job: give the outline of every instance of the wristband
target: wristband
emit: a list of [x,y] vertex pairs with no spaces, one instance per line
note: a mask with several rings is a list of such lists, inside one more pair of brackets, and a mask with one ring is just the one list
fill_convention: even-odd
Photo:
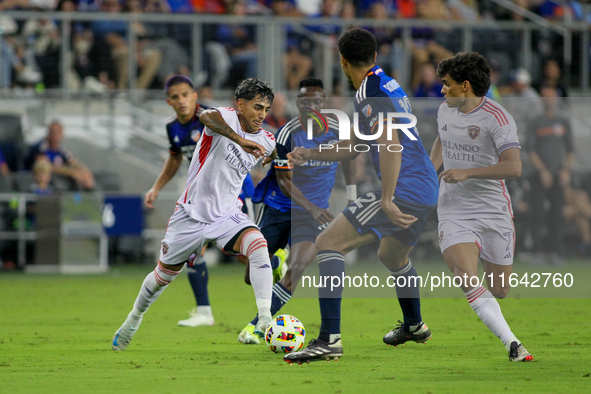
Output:
[[354,184],[352,185],[346,185],[346,188],[347,200],[352,201],[356,200],[357,198],[357,194],[356,185]]

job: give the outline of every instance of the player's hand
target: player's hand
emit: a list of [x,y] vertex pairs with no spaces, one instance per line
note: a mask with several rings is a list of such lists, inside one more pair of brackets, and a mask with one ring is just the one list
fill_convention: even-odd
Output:
[[275,149],[272,153],[272,154],[264,158],[262,164],[263,167],[267,164],[271,163],[275,159],[277,158],[277,150]]
[[144,200],[145,205],[149,208],[154,209],[154,205],[153,204],[157,198],[159,193],[158,191],[152,188],[147,192],[146,192]]
[[310,159],[310,153],[308,149],[301,147],[296,147],[292,152],[287,154],[287,157],[289,162],[289,166],[292,167],[296,165],[300,165],[304,163]]
[[315,207],[311,209],[310,213],[315,220],[320,224],[324,224],[333,220],[334,220],[334,216],[328,210],[320,208],[316,206],[313,206]]
[[254,155],[257,159],[262,157],[264,156],[266,151],[264,147],[260,145],[253,141],[244,138],[240,138],[238,142],[241,147],[248,153]]
[[382,209],[387,215],[393,224],[398,227],[405,229],[411,225],[419,219],[411,215],[405,214],[391,201],[387,201],[382,200]]
[[553,186],[554,180],[552,175],[547,169],[543,169],[540,173],[540,180],[542,185],[544,189],[549,189]]
[[447,183],[458,183],[466,180],[470,177],[467,170],[459,169],[449,169],[440,173],[439,180],[442,180]]

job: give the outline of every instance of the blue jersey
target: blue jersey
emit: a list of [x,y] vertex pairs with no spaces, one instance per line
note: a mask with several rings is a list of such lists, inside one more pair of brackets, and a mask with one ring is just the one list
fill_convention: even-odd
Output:
[[194,151],[205,127],[199,120],[199,115],[205,110],[209,108],[207,107],[197,105],[194,115],[190,121],[184,124],[181,124],[177,116],[172,117],[166,124],[166,130],[170,145],[169,149],[172,154],[182,153],[188,160],[190,162],[193,156]]
[[[415,128],[408,129],[417,140],[411,140],[404,132],[398,131],[400,143],[403,147],[401,166],[395,190],[395,196],[403,200],[428,205],[436,205],[438,197],[438,178],[435,170]],[[387,131],[385,119],[388,112],[411,113],[410,103],[406,94],[397,81],[386,75],[379,66],[374,66],[368,73],[356,94],[355,103],[356,112],[359,113],[359,121],[360,131],[366,135],[373,134],[381,112],[384,116],[383,133]],[[379,160],[380,149],[387,149],[369,141],[373,165],[377,175],[381,179],[381,172]],[[395,118],[394,123],[409,123],[409,119]]]
[[276,173],[283,171],[293,171],[292,182],[302,193],[307,200],[319,207],[325,209],[329,207],[328,203],[335,180],[335,174],[338,167],[337,162],[315,161],[311,160],[302,165],[291,169],[288,165],[287,155],[295,147],[315,148],[322,144],[335,144],[338,140],[338,123],[330,118],[328,122],[329,128],[327,132],[311,140],[307,139],[307,132],[301,122],[299,116],[285,124],[278,132],[276,138],[277,157],[267,175],[256,187],[253,202],[262,202],[271,207],[286,212],[292,209],[304,210],[282,193],[277,181]]

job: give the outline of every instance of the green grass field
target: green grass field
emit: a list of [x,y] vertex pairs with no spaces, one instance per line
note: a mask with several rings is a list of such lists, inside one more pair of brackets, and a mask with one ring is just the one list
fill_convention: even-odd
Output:
[[[210,296],[216,321],[214,327],[184,328],[176,326],[177,320],[185,318],[194,301],[185,273],[168,288],[147,313],[140,329],[125,352],[114,352],[109,348],[112,335],[124,320],[150,267],[125,267],[100,276],[48,276],[14,273],[0,275],[2,294],[0,321],[0,393],[154,392],[165,393],[198,392],[293,392],[297,390],[334,393],[405,390],[415,392],[591,392],[591,300],[587,298],[511,298],[500,301],[507,321],[536,359],[531,363],[510,363],[503,345],[480,321],[463,298],[424,298],[423,316],[433,332],[433,338],[425,345],[409,344],[395,348],[385,346],[380,339],[402,315],[395,298],[361,298],[344,300],[342,330],[345,354],[339,362],[320,362],[301,366],[289,365],[262,345],[242,345],[236,342],[237,334],[252,317],[255,310],[252,289],[242,283],[243,267],[236,264],[210,269]],[[319,325],[318,305],[316,299],[293,299],[283,310],[296,316],[307,326],[308,340],[317,336]]]

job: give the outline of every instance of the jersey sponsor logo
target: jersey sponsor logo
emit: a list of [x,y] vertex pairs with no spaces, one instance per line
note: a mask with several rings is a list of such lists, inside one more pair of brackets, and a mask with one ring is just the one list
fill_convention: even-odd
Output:
[[162,254],[165,255],[168,253],[169,249],[169,247],[167,243],[163,242],[162,243]]
[[200,139],[201,135],[201,131],[197,129],[193,130],[192,130],[190,134],[191,134],[191,139],[196,142]]
[[472,125],[468,127],[468,134],[471,139],[474,140],[480,135],[480,127]]
[[364,108],[363,106],[362,112],[366,117],[370,117],[372,113],[372,108],[370,104],[367,104]]

